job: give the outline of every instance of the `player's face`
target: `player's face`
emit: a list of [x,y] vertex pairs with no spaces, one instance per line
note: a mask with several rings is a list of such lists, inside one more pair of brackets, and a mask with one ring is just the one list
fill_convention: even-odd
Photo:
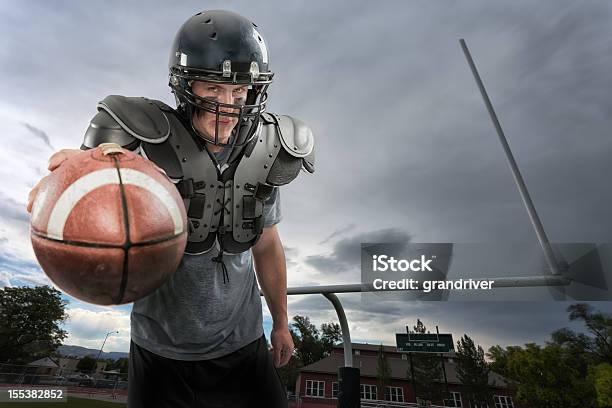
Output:
[[[244,105],[246,100],[248,90],[247,86],[243,85],[219,84],[207,82],[195,81],[192,85],[192,91],[197,95],[203,98],[221,103],[227,104]],[[211,141],[215,142],[216,120],[216,114],[202,110],[198,110],[194,114],[192,119],[194,127]],[[217,143],[228,143],[232,131],[238,121],[238,117],[219,115]],[[238,113],[238,109],[226,107],[220,107],[218,111],[223,112]]]

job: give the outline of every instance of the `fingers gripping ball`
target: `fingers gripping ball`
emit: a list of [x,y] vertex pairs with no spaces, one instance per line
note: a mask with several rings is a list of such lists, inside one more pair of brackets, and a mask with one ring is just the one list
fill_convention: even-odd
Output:
[[183,201],[174,185],[149,161],[130,151],[106,144],[71,157],[52,173],[37,195],[33,205],[31,221],[31,240],[35,254],[43,270],[54,283],[68,294],[87,302],[103,305],[128,303],[148,295],[163,284],[177,268],[183,255],[187,239],[187,218]]

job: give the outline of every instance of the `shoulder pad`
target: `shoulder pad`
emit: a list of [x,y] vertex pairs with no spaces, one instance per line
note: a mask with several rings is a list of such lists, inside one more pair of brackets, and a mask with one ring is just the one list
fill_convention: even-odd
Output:
[[262,114],[266,123],[272,120],[276,123],[279,131],[279,138],[284,149],[292,156],[302,158],[308,156],[312,151],[314,147],[314,138],[311,129],[305,123],[298,119],[285,115],[279,115],[271,113]]
[[81,149],[85,150],[97,147],[100,143],[116,143],[125,148],[130,150],[134,150],[139,146],[140,141],[125,131],[109,114],[104,111],[100,111],[93,117],[85,134]]
[[305,157],[302,160],[304,169],[310,173],[314,173],[315,169],[315,162],[314,147],[313,149],[310,154],[309,154]]
[[158,104],[151,100],[141,97],[126,97],[118,95],[110,95],[98,103],[98,109],[107,113],[114,119],[123,130],[137,139],[147,142],[156,144],[164,142],[168,137],[170,133],[170,127],[168,119]]

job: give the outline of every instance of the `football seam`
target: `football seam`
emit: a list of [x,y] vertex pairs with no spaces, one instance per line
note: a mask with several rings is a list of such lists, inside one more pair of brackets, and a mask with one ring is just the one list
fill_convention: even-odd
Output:
[[128,262],[129,248],[131,247],[130,238],[130,226],[128,212],[127,201],[118,159],[114,156],[112,156],[119,178],[119,183],[121,200],[123,212],[124,224],[126,235],[126,240],[123,246],[124,256],[123,268],[121,281],[118,295],[115,303],[120,304],[124,297],[127,285],[128,273]]
[[[99,244],[86,242],[66,240],[65,239],[61,240],[49,237],[43,234],[37,232],[31,229],[32,234],[39,238],[58,243],[63,244],[82,247],[101,248],[126,248],[125,244]],[[137,247],[150,245],[173,240],[177,238],[181,238],[184,233],[176,235],[159,239],[136,243],[131,243],[128,249],[133,247]]]

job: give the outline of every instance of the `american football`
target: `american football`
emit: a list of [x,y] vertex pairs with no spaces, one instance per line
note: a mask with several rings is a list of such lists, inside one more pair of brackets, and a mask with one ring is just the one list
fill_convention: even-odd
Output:
[[35,254],[44,271],[57,286],[69,294],[87,302],[103,305],[128,303],[148,295],[160,286],[176,270],[185,248],[187,236],[187,219],[182,199],[172,182],[149,161],[130,151],[122,149],[117,145],[107,144],[72,157],[51,174],[34,202],[31,223],[31,239]]

